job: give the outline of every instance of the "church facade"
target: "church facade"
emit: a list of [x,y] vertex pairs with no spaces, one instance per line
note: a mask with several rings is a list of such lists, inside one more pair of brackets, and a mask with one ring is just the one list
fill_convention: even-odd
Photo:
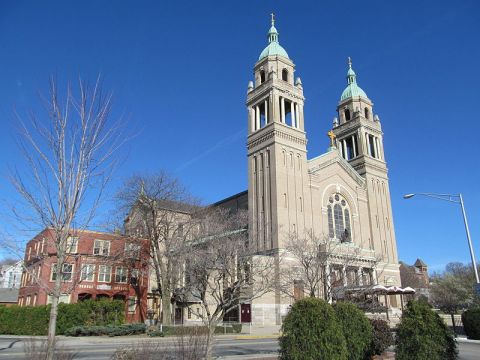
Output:
[[[254,66],[254,80],[248,84],[247,98],[248,122],[248,192],[221,202],[223,206],[233,202],[248,203],[249,221],[249,242],[256,252],[281,252],[292,233],[300,237],[309,233],[336,243],[341,251],[356,250],[355,266],[335,263],[327,264],[328,272],[335,268],[344,284],[360,286],[379,284],[387,286],[400,286],[400,277],[389,187],[388,171],[383,146],[383,136],[380,119],[374,112],[372,102],[360,87],[350,59],[346,77],[347,83],[336,108],[338,114],[329,133],[330,146],[327,152],[309,159],[307,155],[307,137],[305,127],[303,86],[299,77],[294,77],[295,65],[279,42],[279,36],[273,20],[268,35],[268,45],[262,52]],[[277,291],[251,302],[252,322],[279,323],[293,301]],[[389,305],[393,307],[398,306],[393,295]],[[326,281],[335,281],[329,275]]]

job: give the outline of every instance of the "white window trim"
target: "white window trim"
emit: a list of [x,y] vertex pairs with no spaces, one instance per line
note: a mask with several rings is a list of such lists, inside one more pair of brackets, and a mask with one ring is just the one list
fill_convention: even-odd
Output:
[[[93,251],[93,255],[98,256],[109,256],[110,254],[110,247],[111,243],[109,240],[95,239],[94,242]],[[95,254],[96,244],[98,241],[101,244],[99,248],[100,249],[100,253],[99,254]],[[107,248],[107,252],[108,253],[104,254],[105,247],[104,244],[106,243],[108,244]]]
[[[127,267],[123,266],[119,266],[115,268],[115,282],[118,283],[124,283],[124,284],[128,282],[128,271]],[[123,269],[124,271],[122,275],[124,278],[125,276],[125,281],[117,281],[118,269]]]
[[[95,280],[95,276],[96,266],[97,265],[93,264],[86,263],[81,265],[80,277],[80,281],[87,282],[94,282]],[[89,276],[92,278],[90,279],[87,278],[83,280],[84,268],[90,268],[88,267],[93,267],[93,269],[91,272],[87,271],[87,276]]]
[[[112,266],[108,265],[99,265],[98,267],[97,282],[104,283],[110,283],[112,279]],[[102,267],[109,268],[109,279],[108,281],[104,280],[100,280],[101,270]],[[105,272],[104,274],[106,274]],[[105,279],[105,276],[104,277]]]
[[[71,236],[69,236],[66,241],[66,245],[67,245],[66,249],[66,253],[69,254],[76,254],[78,251],[78,245],[79,237]],[[72,239],[75,239],[75,245],[74,249],[72,249]]]
[[[72,282],[73,280],[75,268],[75,264],[71,263],[65,263],[61,266],[69,265],[73,266],[72,267],[70,280],[64,280],[62,276],[62,282]],[[54,267],[58,264],[54,263],[52,264],[51,265],[50,278],[50,282],[55,282],[54,278],[53,280],[54,268]]]

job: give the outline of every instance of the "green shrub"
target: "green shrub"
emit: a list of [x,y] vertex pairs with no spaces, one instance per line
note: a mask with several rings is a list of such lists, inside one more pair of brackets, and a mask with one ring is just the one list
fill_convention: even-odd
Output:
[[373,336],[372,341],[370,347],[369,353],[371,356],[376,355],[380,355],[390,346],[394,344],[393,336],[390,328],[387,322],[383,320],[379,319],[371,319],[370,322],[372,326],[373,330]]
[[475,309],[470,309],[466,311],[462,314],[462,321],[466,335],[470,339],[480,340],[480,308],[473,308]]
[[455,339],[443,320],[426,303],[417,301],[410,301],[403,313],[401,321],[397,328],[396,349],[396,360],[453,360],[458,358],[458,353]]
[[242,329],[242,324],[232,324],[233,331],[236,333],[241,333]]
[[163,331],[157,330],[152,330],[147,332],[147,335],[151,337],[164,337],[165,335]]
[[48,330],[48,325],[50,313],[50,306],[39,306],[35,307],[31,306],[22,307],[18,306],[12,306],[10,307],[4,307],[0,308],[0,334],[25,335],[35,336],[38,335],[46,335]]
[[364,359],[368,352],[372,341],[372,327],[368,319],[361,310],[358,309],[354,304],[347,302],[337,302],[334,307],[335,312],[346,340],[348,355],[348,360],[360,360]]
[[145,333],[146,329],[146,325],[142,323],[138,323],[134,324],[128,324],[112,326],[75,326],[65,331],[65,336],[100,336],[105,335],[112,336],[121,336],[130,335],[141,334]]
[[316,359],[335,360],[346,360],[348,356],[345,339],[333,309],[329,304],[322,300],[314,298],[305,298],[295,303],[286,317],[282,326],[283,335],[279,338],[281,359],[296,360],[312,360]]
[[[90,325],[111,325],[122,324],[124,320],[125,303],[121,301],[99,300],[101,301],[90,300],[73,304],[66,304],[60,303],[58,308],[57,325],[57,334],[64,334],[65,331],[75,326]],[[48,327],[51,305],[45,306],[30,306],[22,307],[18,306],[6,307],[0,307],[0,334],[25,335],[46,335],[48,331]]]

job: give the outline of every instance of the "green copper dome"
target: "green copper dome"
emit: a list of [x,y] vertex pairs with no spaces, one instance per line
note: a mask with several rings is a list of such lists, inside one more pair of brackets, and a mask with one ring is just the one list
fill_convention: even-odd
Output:
[[289,58],[287,53],[283,47],[279,44],[278,39],[278,32],[274,25],[274,18],[272,13],[272,24],[270,29],[268,33],[268,39],[269,43],[267,47],[262,51],[259,57],[259,60],[269,56],[277,56],[275,55],[282,56],[288,58]]
[[348,85],[342,93],[340,101],[346,100],[346,99],[354,97],[363,97],[368,99],[367,95],[366,94],[357,84],[356,79],[356,75],[353,69],[352,68],[352,63],[350,58],[348,59],[349,69],[347,73],[347,81]]

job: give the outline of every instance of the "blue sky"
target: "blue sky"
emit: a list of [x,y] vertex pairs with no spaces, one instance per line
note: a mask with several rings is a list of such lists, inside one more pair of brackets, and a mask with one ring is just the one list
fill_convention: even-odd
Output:
[[[14,107],[21,114],[28,110],[39,111],[38,92],[46,92],[49,77],[52,73],[63,83],[81,76],[93,82],[99,72],[103,74],[104,88],[114,92],[114,115],[127,114],[129,130],[138,134],[122,152],[128,155],[112,184],[112,192],[121,179],[133,173],[164,169],[179,177],[193,193],[209,203],[247,189],[246,150],[246,117],[245,100],[248,81],[252,79],[252,68],[265,44],[271,11],[275,12],[281,42],[296,65],[296,75],[302,78],[306,99],[305,120],[310,158],[323,153],[328,145],[327,134],[341,93],[345,86],[346,58],[351,55],[360,85],[374,103],[374,112],[380,115],[383,127],[398,247],[400,259],[412,263],[419,256],[434,269],[440,269],[450,261],[470,261],[459,207],[451,203],[418,198],[402,200],[403,193],[418,192],[463,193],[474,243],[480,253],[480,171],[478,167],[479,104],[480,8],[478,1],[328,1],[168,1],[15,1],[0,2],[0,199],[3,204],[12,200],[12,190],[6,178],[9,167],[22,163],[15,144]],[[0,219],[0,227],[6,227],[6,220]]]

